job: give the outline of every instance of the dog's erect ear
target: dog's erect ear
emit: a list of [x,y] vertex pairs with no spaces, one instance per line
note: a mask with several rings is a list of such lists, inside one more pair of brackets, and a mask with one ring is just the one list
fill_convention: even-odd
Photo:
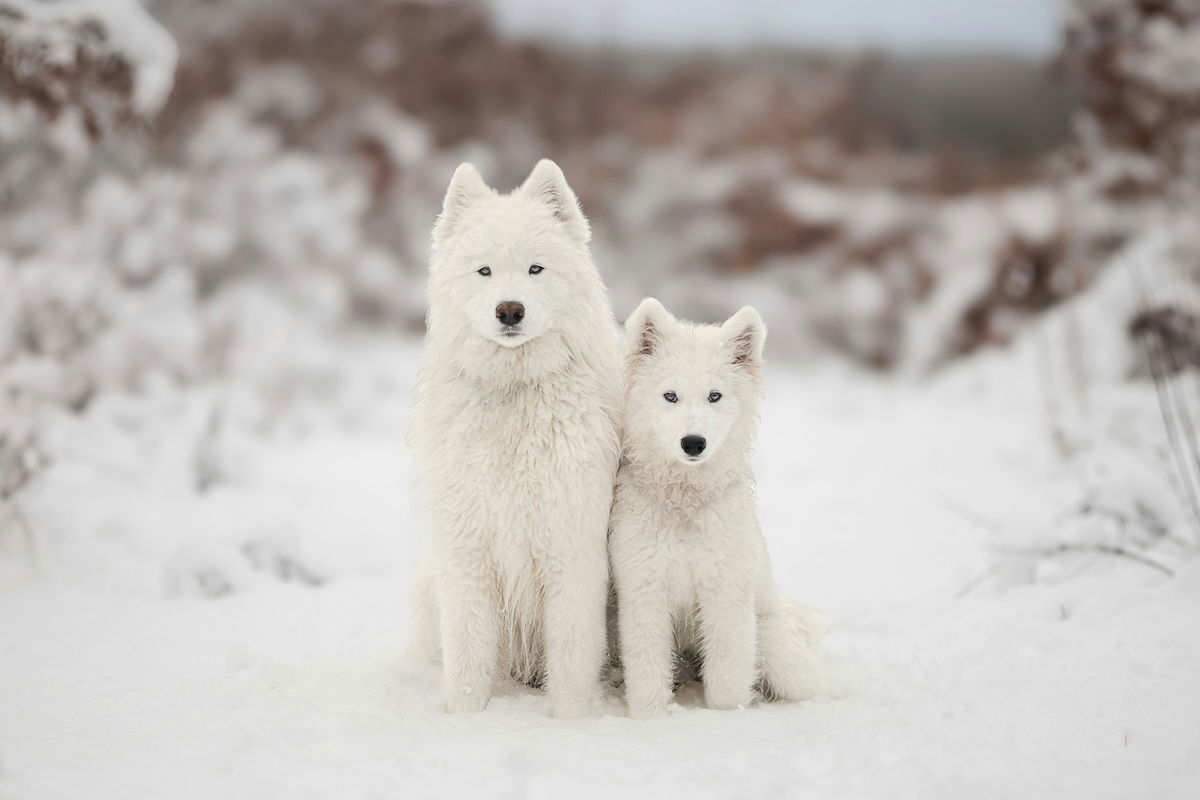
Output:
[[442,211],[433,228],[433,238],[435,246],[447,240],[455,231],[461,219],[463,212],[480,199],[495,193],[483,180],[478,170],[471,163],[463,163],[455,171],[451,179],[443,201]]
[[554,161],[541,158],[518,191],[549,206],[555,216],[564,226],[571,237],[581,244],[590,240],[590,226],[581,209],[575,194],[568,184],[562,171]]
[[653,355],[661,343],[666,332],[674,323],[674,318],[656,298],[648,297],[643,300],[625,322],[626,350],[632,357],[648,357]]
[[753,307],[745,306],[720,326],[734,365],[743,366],[754,372],[761,366],[766,333],[766,328],[759,313]]

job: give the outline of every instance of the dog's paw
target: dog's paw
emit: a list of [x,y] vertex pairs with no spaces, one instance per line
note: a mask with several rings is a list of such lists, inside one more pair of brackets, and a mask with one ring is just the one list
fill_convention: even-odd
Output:
[[656,703],[645,704],[629,704],[628,709],[628,713],[631,718],[641,720],[646,720],[666,716],[668,707],[666,703]]
[[484,711],[489,701],[489,693],[470,686],[465,685],[454,688],[448,688],[446,692],[445,705],[446,712],[451,714],[476,713]]
[[656,696],[647,697],[627,697],[626,702],[628,714],[631,718],[643,720],[661,717],[667,714],[670,697],[666,695]]
[[600,699],[597,694],[593,693],[583,696],[574,695],[568,696],[551,696],[549,706],[551,716],[558,719],[579,719],[598,715],[600,708]]

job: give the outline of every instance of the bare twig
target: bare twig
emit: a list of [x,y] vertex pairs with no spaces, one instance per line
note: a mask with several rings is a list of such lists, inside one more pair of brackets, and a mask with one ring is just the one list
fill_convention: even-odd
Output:
[[15,497],[8,497],[5,502],[8,507],[10,515],[23,534],[30,563],[36,566],[38,562],[37,551],[37,542],[34,530],[28,519],[20,507]]
[[1158,571],[1170,577],[1174,576],[1174,570],[1159,562],[1140,554],[1119,546],[1100,544],[1060,543],[1046,548],[1013,548],[997,546],[992,548],[997,553],[1035,558],[1048,558],[1071,553],[1108,555],[1126,558]]
[[[1185,503],[1191,512],[1198,531],[1200,531],[1200,498],[1193,480],[1191,464],[1198,462],[1188,460],[1177,423],[1175,406],[1178,398],[1174,397],[1168,386],[1168,376],[1160,359],[1163,344],[1156,333],[1148,331],[1142,338],[1150,371],[1155,387],[1161,414],[1180,483],[1180,488]],[[1131,263],[1129,267],[1137,291],[1139,304],[1143,311],[1149,311],[1149,300],[1142,277],[1136,266]],[[1191,430],[1193,442],[1193,453],[1195,432]],[[1150,341],[1153,335],[1158,346]],[[1189,430],[1192,423],[1188,417]]]
[[998,522],[993,520],[949,497],[938,494],[937,498],[940,504],[949,511],[987,532],[994,534],[999,533],[1002,529],[1002,525]]
[[[1083,337],[1076,303],[1069,303],[1064,313],[1063,348],[1066,357],[1067,373],[1071,380],[1075,403],[1081,417],[1086,420],[1089,415],[1088,390],[1088,372],[1083,352]],[[1077,281],[1075,288],[1077,292],[1081,281]]]
[[1135,503],[1136,516],[1132,516],[1124,511],[1097,504],[1093,498],[1085,498],[1077,505],[1062,512],[1054,518],[1055,525],[1073,517],[1084,517],[1093,516],[1108,519],[1117,525],[1123,535],[1135,526],[1145,531],[1152,542],[1161,539],[1169,534],[1169,529],[1150,509],[1140,502]]
[[[1077,412],[1082,419],[1087,420],[1089,413],[1088,391],[1089,379],[1087,363],[1084,351],[1085,347],[1078,302],[1067,302],[1063,310],[1062,346],[1066,367],[1065,371],[1070,383]],[[1087,281],[1083,266],[1089,261],[1083,255],[1082,236],[1067,236],[1066,268],[1071,281],[1070,291],[1074,295],[1081,291]],[[1066,214],[1070,215],[1074,206],[1066,196],[1066,192],[1060,188],[1060,198]],[[1077,224],[1077,220],[1064,223],[1072,230]]]
[[1072,453],[1063,425],[1063,416],[1059,394],[1051,362],[1049,341],[1043,324],[1038,322],[1034,327],[1035,349],[1038,357],[1039,381],[1046,408],[1047,422],[1051,436],[1062,458],[1069,459]]
[[1000,564],[993,564],[966,584],[955,594],[955,599],[962,599],[972,592],[997,573],[1000,568]]
[[[1162,330],[1156,330],[1159,348],[1160,368],[1164,366],[1178,370],[1178,377],[1167,384],[1171,392],[1183,433],[1182,442],[1190,459],[1195,479],[1194,485],[1200,487],[1200,442],[1192,417],[1191,405],[1188,395],[1188,372],[1195,355],[1192,351],[1191,342],[1185,342],[1185,353],[1179,357],[1177,363],[1169,358]],[[1167,268],[1168,279],[1171,283],[1172,295],[1177,298],[1184,298],[1186,294],[1178,282],[1179,262],[1172,259]],[[1200,544],[1200,527],[1196,532]],[[1189,310],[1184,306],[1184,314]]]
[[1171,393],[1177,416],[1179,420],[1182,433],[1181,440],[1193,467],[1193,474],[1200,482],[1200,454],[1197,450],[1197,444],[1196,431],[1188,404],[1181,385],[1181,380],[1173,381],[1167,380],[1166,384]]

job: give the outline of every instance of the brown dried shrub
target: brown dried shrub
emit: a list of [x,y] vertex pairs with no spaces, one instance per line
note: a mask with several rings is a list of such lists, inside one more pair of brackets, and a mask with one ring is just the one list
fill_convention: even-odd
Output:
[[48,119],[56,119],[66,109],[76,109],[80,112],[85,129],[93,140],[99,139],[107,132],[131,127],[138,123],[139,117],[132,106],[133,72],[129,62],[109,48],[105,29],[92,20],[64,21],[56,23],[71,40],[73,48],[70,59],[51,58],[47,43],[37,38],[14,35],[14,24],[24,20],[22,12],[14,7],[0,4],[0,93],[7,101],[15,103],[30,102]]

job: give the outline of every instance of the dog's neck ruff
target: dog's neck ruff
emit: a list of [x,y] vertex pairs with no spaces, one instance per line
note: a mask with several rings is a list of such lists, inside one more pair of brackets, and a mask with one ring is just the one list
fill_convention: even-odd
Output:
[[700,465],[689,466],[675,462],[650,462],[637,457],[636,450],[627,447],[623,460],[622,470],[626,472],[627,478],[648,496],[657,498],[664,507],[687,514],[704,509],[722,496],[735,484],[752,485],[753,477],[748,462],[749,446],[738,447],[731,441],[726,445],[730,450]]
[[564,335],[556,331],[550,331],[517,347],[509,348],[466,330],[457,337],[451,337],[445,341],[435,333],[430,333],[436,342],[435,347],[445,348],[445,363],[449,363],[458,376],[493,390],[507,391],[520,389],[544,380],[567,369],[572,359],[572,349]]

